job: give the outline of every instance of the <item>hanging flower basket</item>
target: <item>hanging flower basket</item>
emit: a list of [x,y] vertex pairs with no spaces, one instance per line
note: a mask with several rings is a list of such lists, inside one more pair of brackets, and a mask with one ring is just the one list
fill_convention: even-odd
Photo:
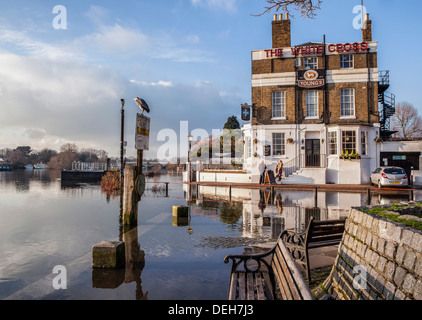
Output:
[[378,137],[373,140],[377,143],[381,143],[383,141]]
[[295,141],[291,138],[287,139],[287,141],[288,144],[293,144],[294,142]]

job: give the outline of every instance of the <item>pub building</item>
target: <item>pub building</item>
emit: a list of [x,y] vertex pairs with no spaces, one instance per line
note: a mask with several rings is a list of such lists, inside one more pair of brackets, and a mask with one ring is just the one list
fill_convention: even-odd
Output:
[[380,140],[389,136],[389,119],[394,113],[394,101],[389,101],[386,91],[389,85],[388,71],[379,71],[377,63],[378,43],[372,40],[372,23],[367,14],[362,32],[362,42],[326,43],[324,35],[321,42],[310,42],[295,46],[291,45],[291,22],[288,15],[274,15],[272,23],[272,49],[253,50],[251,54],[252,68],[252,104],[248,114],[248,105],[242,105],[242,119],[251,121],[242,127],[244,138],[244,167],[250,175],[253,183],[259,183],[259,166],[263,160],[268,169],[273,170],[281,159],[283,163],[284,179],[275,183],[288,184],[369,184],[370,174],[379,165]]

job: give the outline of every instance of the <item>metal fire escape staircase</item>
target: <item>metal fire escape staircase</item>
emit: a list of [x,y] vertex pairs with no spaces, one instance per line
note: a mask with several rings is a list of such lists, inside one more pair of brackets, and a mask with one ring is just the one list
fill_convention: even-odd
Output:
[[378,96],[378,100],[380,104],[379,114],[380,130],[380,137],[384,140],[389,138],[396,131],[391,131],[390,126],[390,119],[395,113],[395,95],[387,91],[390,85],[389,71],[380,71],[379,76]]

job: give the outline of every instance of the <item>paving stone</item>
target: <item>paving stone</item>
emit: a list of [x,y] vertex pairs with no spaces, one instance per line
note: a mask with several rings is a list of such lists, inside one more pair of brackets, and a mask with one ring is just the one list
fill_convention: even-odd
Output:
[[397,289],[394,296],[394,300],[405,300],[406,296],[405,294],[398,289]]
[[396,288],[393,283],[389,282],[387,282],[384,287],[383,294],[384,295],[386,300],[392,300],[394,297],[395,292]]
[[412,239],[411,245],[410,245],[412,249],[413,249],[418,252],[422,252],[422,234],[416,233],[414,233]]
[[413,294],[414,298],[417,300],[422,300],[422,280],[418,280],[415,286],[415,288]]
[[385,251],[386,256],[391,259],[394,260],[395,258],[397,247],[398,246],[394,243],[390,241],[389,240],[386,244]]
[[396,257],[396,261],[400,264],[402,264],[403,263],[406,252],[406,250],[403,246],[399,246],[397,249]]
[[403,287],[404,291],[409,293],[412,294],[414,290],[414,288],[416,284],[416,280],[414,276],[410,273],[407,273],[407,274],[404,280]]
[[394,282],[397,286],[401,286],[403,282],[405,277],[407,274],[407,270],[401,267],[397,267],[395,272],[394,275]]
[[391,279],[393,279],[393,276],[395,272],[396,266],[396,264],[394,262],[390,261],[389,260],[386,267],[385,274],[386,278]]
[[379,256],[378,262],[376,267],[377,269],[380,273],[384,273],[385,268],[387,261],[387,259],[385,257],[381,256]]
[[410,230],[404,229],[403,228],[402,237],[402,243],[408,246],[410,246],[411,245],[412,239],[414,232]]
[[412,251],[408,250],[405,257],[404,262],[404,266],[409,270],[413,270],[414,264],[415,266],[416,257],[415,253]]

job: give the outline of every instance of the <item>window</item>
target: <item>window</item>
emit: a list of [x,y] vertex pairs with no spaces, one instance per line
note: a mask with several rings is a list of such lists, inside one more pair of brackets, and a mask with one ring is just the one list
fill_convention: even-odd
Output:
[[340,55],[340,68],[343,69],[349,69],[354,67],[354,56],[352,55]]
[[328,143],[329,151],[329,155],[337,155],[337,132],[333,131],[334,132],[329,132],[328,139],[329,139]]
[[278,156],[285,155],[285,134],[283,133],[273,133],[272,136],[273,152],[273,156]]
[[368,153],[368,140],[367,133],[368,132],[365,131],[361,132],[361,149],[362,147],[361,155],[367,155]]
[[276,91],[272,93],[272,117],[275,118],[284,118],[285,116],[285,92],[283,91]]
[[343,131],[342,134],[342,151],[344,154],[349,153],[347,154],[355,153],[356,151],[356,132],[354,131]]
[[306,91],[306,117],[309,118],[317,118],[318,116],[318,91]]
[[304,69],[307,70],[313,70],[318,69],[318,58],[316,57],[305,57],[304,60]]
[[246,152],[246,156],[245,158],[247,159],[252,157],[252,141],[251,137],[247,137],[245,138]]
[[340,95],[341,97],[341,114],[340,112],[341,117],[354,117],[355,115],[355,108],[354,103],[355,105],[354,89],[341,89]]

